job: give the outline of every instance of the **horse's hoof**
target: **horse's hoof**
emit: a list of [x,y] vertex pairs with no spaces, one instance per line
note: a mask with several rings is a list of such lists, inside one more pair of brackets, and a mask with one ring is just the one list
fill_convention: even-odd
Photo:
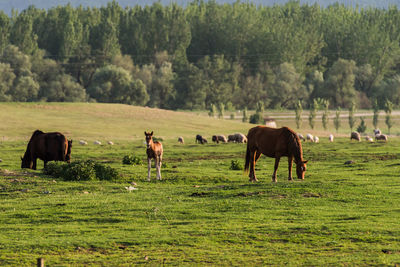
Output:
[[292,177],[288,177],[289,182],[290,181],[293,181],[293,178]]

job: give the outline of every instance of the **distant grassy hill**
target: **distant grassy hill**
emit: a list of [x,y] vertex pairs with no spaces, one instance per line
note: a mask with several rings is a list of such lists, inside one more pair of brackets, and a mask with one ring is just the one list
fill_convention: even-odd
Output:
[[103,141],[108,140],[133,140],[142,139],[144,131],[154,131],[155,135],[163,138],[170,139],[180,136],[194,139],[196,134],[202,134],[209,138],[212,134],[227,134],[235,132],[246,132],[252,125],[235,121],[218,119],[192,113],[179,112],[118,104],[76,103],[0,103],[0,140],[26,140],[34,130],[39,129],[45,131],[59,131],[66,134],[68,138],[93,140],[98,139]]

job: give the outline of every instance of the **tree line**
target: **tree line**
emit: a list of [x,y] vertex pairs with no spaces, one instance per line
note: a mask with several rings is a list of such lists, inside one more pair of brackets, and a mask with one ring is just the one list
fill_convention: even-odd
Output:
[[214,1],[205,2],[197,0],[184,7],[174,4],[166,6],[156,3],[144,7],[138,5],[124,9],[115,1],[102,8],[92,8],[60,6],[46,10],[30,7],[20,13],[14,12],[10,17],[0,10],[0,101],[91,101],[132,104],[171,109],[208,109],[222,105],[239,109],[255,109],[259,103],[268,108],[295,108],[299,100],[304,108],[312,108],[315,99],[322,99],[328,102],[329,108],[348,108],[355,103],[358,108],[371,108],[375,102],[383,109],[388,98],[396,108],[400,103],[400,12],[395,6],[387,9],[346,7],[339,4],[323,7],[292,1],[284,5],[264,6],[249,3],[219,4]]

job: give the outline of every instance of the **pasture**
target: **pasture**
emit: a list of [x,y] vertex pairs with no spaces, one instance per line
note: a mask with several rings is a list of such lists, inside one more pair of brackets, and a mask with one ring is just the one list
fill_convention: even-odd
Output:
[[[38,257],[43,257],[47,266],[109,265],[128,266],[139,264],[160,265],[305,265],[309,266],[366,265],[392,266],[400,263],[400,176],[400,139],[393,137],[386,143],[350,142],[349,137],[340,137],[330,144],[325,136],[318,144],[303,142],[304,158],[309,160],[304,181],[287,182],[287,160],[282,159],[278,171],[278,183],[272,183],[273,159],[262,156],[256,166],[258,183],[249,183],[242,170],[230,170],[232,159],[244,165],[245,144],[213,144],[210,137],[214,134],[228,134],[238,131],[246,133],[252,125],[182,113],[116,105],[88,104],[0,104],[1,109],[7,111],[8,117],[1,114],[0,174],[0,266],[32,266]],[[90,159],[107,164],[117,169],[123,176],[116,182],[95,181],[68,182],[45,175],[41,172],[44,162],[38,161],[38,171],[20,169],[20,158],[25,150],[28,137],[37,128],[44,131],[58,130],[73,138],[72,160]],[[163,180],[156,181],[153,167],[151,183],[147,181],[147,171],[144,130],[153,130],[155,135],[163,138],[164,153]],[[122,165],[124,155],[135,155],[142,159],[143,165]],[[206,135],[210,143],[205,145],[195,144],[195,133]],[[158,126],[145,117],[163,118]],[[137,190],[129,191],[125,188],[135,181]],[[87,139],[88,145],[80,147],[78,139]],[[178,144],[177,136],[185,136],[185,144]],[[92,143],[97,138],[104,144],[98,147]],[[114,146],[106,145],[108,139],[114,141]],[[350,159],[355,163],[346,165]]]

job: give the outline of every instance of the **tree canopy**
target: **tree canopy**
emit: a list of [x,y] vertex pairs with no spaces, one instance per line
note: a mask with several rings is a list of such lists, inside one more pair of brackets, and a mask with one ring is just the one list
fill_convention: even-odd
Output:
[[400,11],[394,6],[386,9],[353,7],[336,4],[325,6],[303,4],[298,1],[290,1],[282,5],[265,6],[247,2],[235,2],[231,4],[197,0],[183,6],[176,4],[163,5],[159,2],[148,5],[137,5],[126,8],[114,1],[100,7],[58,6],[45,10],[31,6],[19,13],[15,11],[11,17],[0,10],[0,101],[89,101],[114,102],[173,109],[208,109],[213,105],[232,105],[237,108],[254,109],[259,100],[267,108],[294,108],[299,99],[305,108],[310,107],[314,99],[319,98],[329,101],[331,108],[347,108],[354,102],[361,107],[369,108],[376,101],[382,109],[389,98],[395,106],[399,106],[400,46]]

